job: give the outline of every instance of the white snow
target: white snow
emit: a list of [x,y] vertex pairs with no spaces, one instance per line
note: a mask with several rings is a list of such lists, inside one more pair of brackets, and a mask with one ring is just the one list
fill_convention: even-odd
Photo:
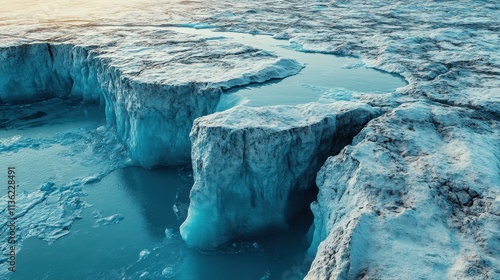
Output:
[[95,222],[95,223],[94,227],[98,227],[111,225],[120,223],[124,218],[124,216],[120,214],[112,214],[114,215],[106,216],[108,217],[98,218]]

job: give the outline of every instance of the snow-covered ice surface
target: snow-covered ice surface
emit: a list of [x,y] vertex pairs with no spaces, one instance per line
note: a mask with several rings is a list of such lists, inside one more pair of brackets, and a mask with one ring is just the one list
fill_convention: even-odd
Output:
[[267,35],[248,34],[231,32],[219,32],[208,29],[181,28],[170,28],[179,32],[208,36],[223,40],[233,41],[267,51],[279,56],[295,60],[305,66],[299,73],[281,80],[274,80],[264,83],[254,83],[247,86],[231,88],[222,95],[217,108],[218,112],[239,104],[255,107],[278,105],[294,105],[317,101],[348,100],[353,99],[352,95],[368,97],[370,95],[391,93],[398,88],[402,88],[408,84],[400,76],[375,69],[368,68],[358,58],[304,51],[300,45],[286,40],[279,40]]
[[315,230],[310,252],[317,253],[307,279],[358,279],[400,278],[401,274],[420,279],[497,279],[500,273],[500,195],[500,158],[498,154],[500,134],[500,122],[489,118],[488,113],[467,109],[438,106],[419,102],[404,105],[373,121],[356,137],[351,146],[345,149],[338,155],[329,159],[318,174],[317,182],[319,189],[318,201],[313,204]]
[[[318,202],[311,205],[315,216],[314,239],[309,251],[314,260],[306,278],[313,279],[337,278],[396,279],[404,275],[408,278],[499,279],[500,225],[500,149],[498,145],[500,113],[500,67],[499,2],[486,0],[436,1],[202,1],[117,1],[101,4],[96,1],[26,1],[22,4],[7,0],[8,7],[0,9],[0,46],[12,48],[25,44],[64,46],[79,46],[94,56],[103,56],[101,62],[113,67],[98,68],[97,74],[116,78],[102,90],[117,98],[117,108],[107,108],[108,121],[115,122],[114,115],[126,116],[122,126],[116,122],[119,138],[130,151],[144,152],[136,141],[176,128],[176,118],[192,123],[196,117],[215,111],[224,84],[243,85],[253,81],[264,81],[280,73],[283,77],[297,72],[300,65],[240,44],[225,44],[193,35],[184,35],[161,28],[173,25],[271,35],[275,38],[289,40],[302,50],[358,56],[364,64],[404,76],[409,85],[394,93],[378,95],[328,92],[323,101],[349,99],[379,107],[385,113],[370,122],[353,143],[323,165],[317,179],[319,191]],[[198,93],[178,101],[186,110],[174,108],[173,114],[138,110],[160,100],[151,97],[147,88],[160,87],[169,93],[173,83],[180,92]],[[162,129],[151,123],[155,129],[139,132],[139,138],[129,137],[128,133],[137,133],[130,126],[156,118],[161,114],[167,125]],[[183,125],[183,138],[175,136],[155,141],[174,141],[185,160],[189,157],[188,123]],[[2,145],[10,148],[17,145],[17,138],[9,138]],[[47,187],[32,194],[43,198],[51,188]],[[158,160],[154,154],[142,164],[151,166]],[[67,79],[57,79],[61,88],[67,89]],[[50,64],[50,52],[46,51],[43,60]],[[157,52],[163,45],[175,51]],[[174,268],[164,268],[164,276],[169,276]],[[3,51],[0,67],[8,64]],[[213,65],[211,57],[225,63]],[[165,109],[171,109],[169,99],[165,99]],[[127,82],[119,81],[116,70]],[[125,89],[131,88],[130,94],[120,94]],[[138,87],[146,82],[153,85]]]

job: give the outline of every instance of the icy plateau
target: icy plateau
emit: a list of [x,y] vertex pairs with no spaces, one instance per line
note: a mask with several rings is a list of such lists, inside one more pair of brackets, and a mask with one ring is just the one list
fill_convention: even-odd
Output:
[[[500,2],[485,0],[444,1],[184,1],[128,1],[125,8],[120,0],[103,4],[96,1],[54,1],[50,5],[36,0],[30,5],[7,0],[11,6],[0,9],[0,105],[32,103],[52,98],[100,103],[104,107],[107,125],[96,132],[106,139],[116,136],[118,144],[112,139],[103,144],[115,147],[106,155],[118,166],[121,161],[148,168],[192,164],[194,181],[187,216],[179,232],[188,245],[205,250],[219,247],[235,239],[260,234],[270,228],[286,228],[294,215],[310,208],[314,216],[308,258],[311,265],[305,279],[500,279]],[[216,113],[222,95],[232,88],[284,78],[297,74],[307,65],[265,50],[211,36],[178,32],[178,27],[267,35],[290,42],[297,51],[359,57],[362,65],[402,76],[409,84],[388,93],[327,92],[318,102],[293,106],[251,107],[239,106]],[[106,176],[107,170],[97,177],[82,178],[57,188],[50,181],[31,193],[21,194],[19,203],[32,224],[21,229],[23,236],[36,235],[50,242],[67,233],[69,226],[80,215],[80,187]],[[64,201],[52,216],[42,217],[30,210],[55,195]],[[41,145],[13,136],[0,141],[0,153]],[[4,245],[8,227],[2,222],[0,233]],[[4,272],[6,247],[2,245],[0,264]],[[49,220],[58,218],[50,227],[38,227]],[[1,212],[5,215],[6,201],[1,200]],[[281,279],[277,274],[267,279]]]

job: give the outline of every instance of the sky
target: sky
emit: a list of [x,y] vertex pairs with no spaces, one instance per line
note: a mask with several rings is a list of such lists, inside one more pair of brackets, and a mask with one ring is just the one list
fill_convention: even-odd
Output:
[[18,20],[23,19],[27,21],[33,20],[38,21],[71,20],[77,19],[80,20],[91,20],[116,14],[138,11],[142,5],[148,2],[153,2],[153,0],[140,1],[140,0],[50,0],[0,0],[0,23],[2,20]]

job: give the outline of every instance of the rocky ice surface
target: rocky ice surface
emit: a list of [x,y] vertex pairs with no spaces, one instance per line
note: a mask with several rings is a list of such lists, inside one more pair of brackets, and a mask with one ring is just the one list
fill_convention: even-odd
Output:
[[375,110],[364,104],[344,102],[326,104],[314,104],[291,106],[278,106],[255,108],[241,106],[222,112],[199,118],[195,122],[191,133],[193,170],[195,183],[191,191],[188,216],[181,228],[181,234],[188,245],[205,249],[216,248],[234,238],[251,235],[273,227],[286,227],[311,201],[316,174],[327,157],[337,153],[350,142],[366,123],[378,114]]
[[[367,65],[403,75],[410,84],[395,94],[354,98],[382,110],[383,114],[368,123],[351,145],[326,161],[317,176],[318,200],[311,205],[314,215],[313,242],[309,251],[313,260],[307,279],[397,279],[401,278],[498,279],[500,275],[500,149],[499,145],[500,97],[499,5],[497,1],[482,0],[446,1],[267,1],[207,1],[159,1],[142,3],[140,9],[131,4],[127,13],[111,13],[95,18],[84,18],[72,13],[67,21],[53,22],[58,15],[55,10],[29,18],[29,24],[20,24],[19,18],[1,11],[0,44],[5,48],[18,48],[23,44],[82,46],[104,59],[109,67],[98,71],[117,71],[132,81],[149,81],[147,88],[191,85],[192,89],[187,91],[218,98],[220,87],[245,77],[244,83],[260,80],[254,63],[263,62],[261,70],[288,69],[279,58],[240,46],[224,46],[223,51],[234,50],[233,55],[221,54],[220,46],[210,40],[181,35],[169,37],[169,31],[157,30],[154,26],[184,23],[196,27],[215,27],[221,30],[268,34],[293,41],[298,49],[359,56]],[[154,91],[140,95],[132,94],[114,95],[123,99],[117,103],[128,118],[148,119],[147,114],[162,114],[130,109],[163,100],[150,97]],[[162,111],[168,124],[176,125],[175,116],[190,123],[201,114],[189,106],[185,109],[168,107],[171,111]],[[188,157],[187,128],[183,133],[184,157]],[[200,99],[191,94],[183,105],[200,103]],[[203,113],[209,113],[217,101],[206,101]],[[235,66],[233,75],[221,60]],[[126,82],[124,88],[133,88],[138,82]],[[3,54],[0,65],[5,65],[6,58]],[[127,147],[134,150],[132,141]],[[210,158],[210,149],[204,155]],[[163,133],[168,130],[154,130]]]
[[497,279],[500,272],[500,171],[499,143],[500,131],[500,122],[492,119],[488,113],[474,110],[433,105],[418,102],[403,105],[369,123],[347,148],[337,156],[329,158],[318,174],[317,181],[319,191],[318,200],[311,205],[314,215],[314,237],[310,249],[311,255],[317,253],[307,279],[367,279],[398,278],[402,275],[423,279]]

